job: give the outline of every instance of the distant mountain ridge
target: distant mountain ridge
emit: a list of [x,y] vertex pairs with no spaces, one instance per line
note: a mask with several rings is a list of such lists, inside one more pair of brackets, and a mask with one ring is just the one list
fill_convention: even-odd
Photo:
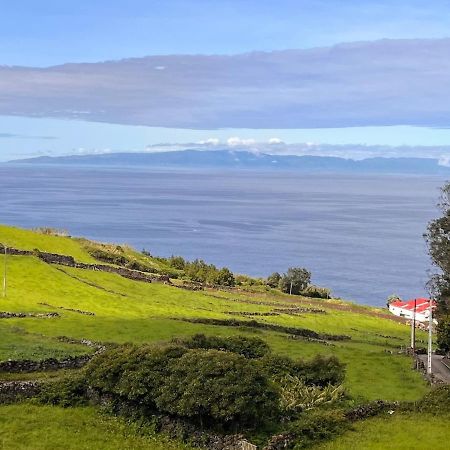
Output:
[[422,174],[439,174],[446,175],[450,174],[450,167],[440,165],[438,159],[424,158],[389,158],[377,157],[360,160],[356,160],[327,156],[311,156],[277,155],[258,153],[242,150],[190,150],[150,153],[113,153],[51,157],[46,156],[13,161],[9,163],[29,164],[126,167],[131,166],[163,168],[200,168],[277,170],[307,172],[332,172]]

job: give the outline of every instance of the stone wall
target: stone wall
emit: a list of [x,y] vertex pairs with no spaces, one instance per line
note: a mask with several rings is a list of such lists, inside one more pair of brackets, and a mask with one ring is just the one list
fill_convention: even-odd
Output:
[[[74,258],[70,256],[38,251],[39,250],[33,251],[21,250],[8,247],[6,252],[10,255],[21,256],[35,256],[48,264],[55,264],[89,270],[94,270],[117,274],[123,277],[137,281],[141,281],[149,283],[154,281],[166,283],[170,283],[170,278],[166,275],[158,275],[125,268],[101,264],[89,264],[76,262]],[[4,251],[4,247],[0,243],[0,253]]]
[[91,359],[93,355],[82,355],[80,356],[70,357],[59,360],[52,358],[34,361],[32,360],[9,360],[0,362],[0,372],[18,373],[27,372],[50,371],[64,369],[73,369],[80,368],[87,364]]
[[0,404],[12,403],[22,399],[31,397],[36,395],[40,392],[41,385],[38,381],[0,381]]
[[19,318],[57,318],[61,316],[56,312],[44,313],[30,313],[14,312],[0,311],[0,319]]

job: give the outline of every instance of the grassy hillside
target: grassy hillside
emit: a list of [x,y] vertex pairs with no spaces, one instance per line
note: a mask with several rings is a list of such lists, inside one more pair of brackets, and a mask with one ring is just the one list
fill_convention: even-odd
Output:
[[353,430],[330,442],[316,447],[315,450],[347,450],[351,449],[378,450],[392,449],[399,450],[431,449],[436,450],[447,450],[448,446],[450,415],[437,417],[430,414],[399,414],[392,417],[387,415],[358,423]]
[[[200,333],[222,335],[256,335],[263,338],[276,353],[297,357],[308,357],[318,354],[335,355],[347,364],[346,389],[358,402],[376,399],[393,400],[417,400],[429,389],[419,374],[411,369],[411,360],[397,351],[402,346],[407,346],[409,341],[409,327],[389,317],[383,310],[355,305],[336,300],[319,300],[285,295],[274,291],[219,290],[191,291],[159,283],[136,282],[115,274],[46,264],[35,256],[8,256],[9,285],[7,299],[1,299],[0,311],[35,313],[57,312],[61,316],[54,318],[33,317],[0,319],[0,361],[10,359],[37,359],[81,354],[92,350],[80,345],[61,342],[59,336],[103,342],[124,342],[147,343]],[[69,238],[43,235],[10,227],[0,226],[0,242],[21,249],[34,249],[73,256],[78,261],[95,262],[87,249],[86,241]],[[246,322],[253,319],[263,323],[310,329],[321,333],[349,335],[352,339],[328,343],[294,339],[289,333],[264,330],[247,326],[233,327],[182,321],[201,318],[206,319],[235,319]],[[9,419],[3,423],[7,432],[4,448],[27,448],[13,445],[16,427],[27,408],[35,415],[54,416],[56,421],[84,421],[82,426],[89,430],[92,410],[63,411],[46,407],[36,413],[38,407],[7,407]],[[127,444],[123,439],[121,426],[105,424],[105,432],[115,434],[110,448],[141,448],[139,443]],[[292,312],[293,307],[325,310],[325,313],[309,312]],[[66,429],[69,443],[75,428]],[[87,439],[84,447],[65,447],[70,448],[93,448]],[[419,331],[418,338],[425,340],[426,336]],[[273,313],[275,309],[277,315],[250,315]],[[32,427],[41,429],[37,421]],[[152,444],[156,450],[160,444]]]
[[180,443],[171,442],[161,436],[141,436],[125,421],[100,414],[94,409],[85,407],[81,408],[39,407],[31,405],[11,405],[0,407],[0,427],[2,431],[0,438],[0,449],[5,450],[22,450],[29,449],[38,450],[51,449],[84,450],[100,449],[105,450],[188,450],[191,448]]

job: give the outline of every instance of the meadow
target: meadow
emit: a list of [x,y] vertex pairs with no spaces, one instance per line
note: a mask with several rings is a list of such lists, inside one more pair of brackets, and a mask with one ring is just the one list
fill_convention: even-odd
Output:
[[[225,336],[238,334],[263,338],[275,353],[297,358],[308,358],[318,354],[336,356],[346,364],[345,388],[354,400],[355,404],[377,399],[393,401],[417,401],[430,389],[421,375],[412,369],[412,360],[399,350],[409,345],[409,327],[391,318],[381,309],[361,306],[336,299],[322,300],[286,295],[272,289],[255,290],[244,288],[191,291],[170,284],[137,282],[111,273],[47,264],[35,256],[11,256],[7,258],[8,272],[8,296],[1,300],[1,311],[38,314],[56,312],[60,317],[32,317],[0,319],[0,360],[58,358],[83,354],[94,351],[84,346],[60,341],[60,336],[106,343],[150,343],[201,333]],[[67,442],[66,448],[178,448],[188,448],[176,443],[167,444],[163,437],[141,436],[126,431],[125,425],[118,419],[100,417],[92,408],[62,408],[24,404],[0,407],[3,448],[62,448],[61,442]],[[91,263],[95,261],[86,249],[86,241],[72,238],[47,235],[0,225],[0,241],[11,247],[69,255],[81,262]],[[395,417],[371,419],[358,424],[352,432],[322,448],[389,448],[377,441],[366,447],[363,436],[376,435],[386,428],[395,429],[400,443],[414,417]],[[293,338],[287,333],[245,326],[250,318],[262,323],[309,329],[320,333],[348,335],[351,339],[326,343]],[[198,319],[236,319],[244,322],[239,327],[186,322]],[[98,440],[108,441],[109,447],[95,447]],[[350,441],[358,442],[362,439],[360,447],[348,447]],[[425,343],[426,335],[420,331],[417,338]],[[301,313],[291,313],[295,307],[305,308]],[[306,308],[324,310],[322,313],[307,311]],[[278,315],[258,315],[273,313],[275,308]],[[32,440],[42,446],[32,446]]]

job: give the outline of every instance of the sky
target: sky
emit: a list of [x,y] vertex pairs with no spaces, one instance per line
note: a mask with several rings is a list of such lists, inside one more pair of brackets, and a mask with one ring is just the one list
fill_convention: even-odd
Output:
[[254,149],[267,150],[270,139],[290,144],[281,151],[303,151],[304,146],[290,145],[299,143],[325,144],[351,158],[348,146],[384,146],[376,152],[408,156],[422,146],[430,146],[430,156],[445,152],[440,147],[450,146],[450,83],[450,1],[396,0],[347,1],[343,0],[258,0],[203,1],[163,0],[94,1],[19,0],[0,4],[0,161],[43,154],[53,155],[86,152],[157,150],[159,144],[190,144],[213,142],[205,147],[230,146],[230,142]]

